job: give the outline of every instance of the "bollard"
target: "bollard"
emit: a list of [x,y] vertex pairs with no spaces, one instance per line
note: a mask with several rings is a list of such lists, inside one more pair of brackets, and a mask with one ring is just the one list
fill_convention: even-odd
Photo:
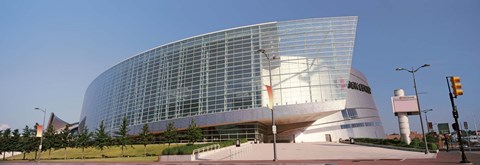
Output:
[[240,147],[240,140],[238,139],[236,139],[236,147]]

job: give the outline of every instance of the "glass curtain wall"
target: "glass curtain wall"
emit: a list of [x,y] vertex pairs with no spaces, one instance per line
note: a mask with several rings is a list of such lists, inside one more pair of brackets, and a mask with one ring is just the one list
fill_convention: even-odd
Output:
[[116,129],[120,124],[123,116],[128,116],[130,125],[135,125],[163,120],[173,119],[191,116],[232,111],[241,109],[256,108],[261,106],[260,58],[256,52],[259,48],[260,29],[258,25],[231,30],[208,34],[165,45],[142,53],[124,61],[100,75],[90,86],[85,97],[83,117],[87,116],[86,122],[90,130],[95,129],[103,119],[108,129]]
[[[272,55],[279,55],[281,59],[272,61],[272,78],[274,93],[274,104],[279,105],[298,104],[302,103],[321,102],[346,99],[346,89],[350,71],[356,29],[357,17],[342,17],[320,18],[309,19],[279,22],[278,24],[261,26],[261,48],[265,49],[268,54]],[[265,86],[269,84],[268,62],[266,58],[262,56],[262,81]],[[268,102],[268,96],[265,90],[262,91],[263,101],[262,105],[267,106]]]
[[80,121],[85,121],[90,130],[95,130],[102,120],[109,130],[114,130],[118,128],[124,116],[128,117],[129,125],[135,125],[192,116],[264,107],[268,103],[264,85],[269,84],[268,69],[265,57],[256,52],[261,48],[271,55],[277,55],[281,56],[281,61],[273,61],[272,66],[273,85],[276,105],[284,105],[345,99],[346,95],[345,84],[348,80],[354,41],[357,17],[332,17],[268,23],[248,26],[205,34],[164,45],[141,53],[121,62],[103,73],[92,82],[86,92]]

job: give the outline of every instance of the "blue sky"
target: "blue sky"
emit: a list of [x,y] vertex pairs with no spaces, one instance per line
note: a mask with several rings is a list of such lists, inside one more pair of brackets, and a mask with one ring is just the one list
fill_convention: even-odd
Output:
[[[363,72],[368,78],[386,133],[399,132],[397,121],[392,112],[390,100],[394,89],[403,88],[407,94],[413,94],[413,83],[410,73],[393,71],[397,67],[404,67],[408,68],[429,63],[431,67],[421,69],[417,74],[417,84],[420,92],[427,92],[419,96],[422,109],[435,109],[427,115],[433,123],[453,122],[445,76],[450,75],[461,76],[465,95],[461,96],[456,100],[460,114],[460,121],[466,121],[473,127],[473,114],[477,113],[477,121],[480,122],[480,111],[475,94],[480,92],[480,53],[480,2],[475,0],[453,1],[422,0],[408,1],[343,1],[269,0],[163,1],[125,1],[121,0],[101,1],[28,1],[2,0],[0,4],[0,127],[22,128],[26,125],[32,126],[36,122],[41,122],[43,114],[32,109],[40,106],[68,121],[78,121],[86,89],[96,76],[117,63],[140,52],[166,43],[209,32],[235,27],[265,22],[331,16],[359,16],[355,47],[353,58],[353,66]],[[411,116],[411,130],[420,130],[418,116]]]

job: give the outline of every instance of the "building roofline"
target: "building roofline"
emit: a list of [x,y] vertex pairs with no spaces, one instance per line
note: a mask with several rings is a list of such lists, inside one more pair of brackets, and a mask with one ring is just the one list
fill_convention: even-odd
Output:
[[[255,26],[265,25],[270,24],[278,23],[277,21],[273,21],[273,22],[260,23],[258,24],[248,25],[237,27],[230,28],[216,31],[203,34],[201,34],[183,39],[178,40],[174,41],[154,47],[136,54],[125,59],[119,62],[108,68],[105,72],[119,64],[130,59],[142,54],[158,48],[172,44],[184,41],[190,39],[208,35],[223,32],[238,29]],[[104,73],[103,71],[102,73]]]

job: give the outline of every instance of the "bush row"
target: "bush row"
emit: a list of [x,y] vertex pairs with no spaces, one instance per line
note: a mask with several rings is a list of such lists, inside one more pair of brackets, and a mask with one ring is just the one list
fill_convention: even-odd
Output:
[[[162,151],[162,155],[188,155],[193,153],[193,150],[211,145],[218,144],[220,145],[220,148],[226,147],[228,146],[235,145],[236,140],[232,140],[228,141],[225,141],[212,143],[196,144],[189,144],[181,146],[177,146],[169,148],[167,148]],[[247,142],[247,139],[240,139],[241,143],[243,143]]]
[[[368,143],[372,144],[383,145],[388,145],[392,146],[405,147],[422,149],[424,148],[424,144],[420,139],[416,138],[411,141],[410,145],[397,139],[383,139],[365,138],[355,138],[355,141],[358,142]],[[427,143],[428,148],[431,150],[437,150],[438,148],[436,144],[434,143]]]

